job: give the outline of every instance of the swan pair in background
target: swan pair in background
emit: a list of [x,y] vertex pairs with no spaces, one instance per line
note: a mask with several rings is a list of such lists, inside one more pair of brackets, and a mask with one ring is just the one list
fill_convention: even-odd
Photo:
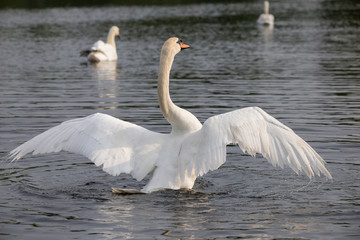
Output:
[[110,29],[108,34],[106,43],[105,43],[101,40],[99,40],[93,44],[93,45],[90,50],[85,50],[80,53],[81,56],[86,56],[89,62],[94,62],[109,61],[113,61],[117,60],[117,54],[115,41],[115,37],[119,37],[120,39],[120,32],[118,27],[113,25]]
[[243,151],[253,155],[260,152],[272,165],[281,167],[288,166],[293,169],[296,173],[305,172],[309,178],[321,173],[331,180],[332,176],[324,166],[325,162],[306,142],[287,127],[258,107],[251,107],[240,109],[211,117],[202,124],[195,116],[188,111],[179,107],[172,102],[169,92],[169,78],[174,58],[181,50],[190,47],[174,36],[166,41],[161,50],[158,80],[158,98],[160,107],[163,114],[172,127],[171,133],[165,134],[154,132],[137,125],[121,120],[105,114],[97,113],[86,117],[66,121],[48,130],[33,138],[11,151],[10,156],[14,162],[29,153],[42,154],[62,151],[62,150],[80,154],[85,156],[94,162],[96,166],[102,166],[104,171],[114,176],[124,173],[130,174],[139,181],[149,174],[149,181],[141,191],[112,189],[116,192],[146,193],[161,189],[191,189],[197,177],[201,176],[209,171],[219,168],[226,161],[226,145],[231,144],[238,144]]
[[[80,53],[81,56],[86,56],[89,62],[94,62],[109,61],[113,61],[117,60],[117,54],[115,40],[116,36],[120,38],[120,32],[118,26],[112,26],[109,31],[106,43],[104,43],[101,39],[94,43],[90,50],[85,50]],[[269,14],[269,2],[264,0],[264,13],[260,15],[257,21],[259,24],[266,25],[274,25],[274,16],[271,14]]]
[[274,17],[273,15],[269,13],[269,3],[268,1],[264,1],[264,13],[260,15],[257,21],[258,24],[272,26],[274,25]]
[[[93,44],[93,46],[88,50],[81,51],[80,56],[87,56],[88,61],[93,62],[109,61],[113,61],[117,60],[117,54],[115,40],[116,36],[120,38],[120,32],[118,26],[112,26],[109,31],[106,43],[101,40],[99,40]],[[274,23],[274,16],[271,14],[269,14],[269,2],[264,0],[264,13],[260,15],[257,21],[259,24],[272,26]]]

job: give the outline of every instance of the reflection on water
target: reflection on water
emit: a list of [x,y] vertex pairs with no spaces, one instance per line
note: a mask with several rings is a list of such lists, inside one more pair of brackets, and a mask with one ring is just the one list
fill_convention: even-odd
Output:
[[258,25],[258,28],[262,35],[263,35],[264,41],[265,42],[269,42],[267,41],[271,40],[273,34],[274,26],[275,25]]
[[[170,36],[179,36],[192,47],[176,56],[171,75],[170,90],[174,102],[192,112],[203,122],[210,116],[248,106],[259,106],[292,128],[318,151],[328,163],[328,168],[334,177],[333,183],[318,177],[310,182],[305,176],[298,176],[288,169],[275,169],[259,156],[255,159],[244,154],[236,147],[228,147],[227,161],[221,168],[198,179],[193,191],[162,191],[146,195],[126,196],[113,195],[110,191],[111,187],[141,188],[145,182],[138,182],[126,175],[111,177],[79,155],[66,153],[27,157],[14,164],[0,162],[0,235],[10,239],[112,239],[117,238],[156,239],[275,238],[339,239],[358,237],[359,174],[360,122],[360,58],[357,50],[360,42],[357,32],[360,26],[359,7],[355,1],[291,1],[281,0],[272,3],[271,11],[277,17],[274,29],[256,25],[256,21],[263,2],[251,1],[211,4],[158,6],[66,8],[34,10],[0,10],[0,21],[2,56],[0,67],[0,127],[1,157],[5,156],[10,150],[39,133],[66,120],[91,114],[99,111],[145,127],[154,131],[169,132],[170,128],[160,111],[157,100],[157,74],[161,44]],[[77,53],[101,37],[113,25],[120,25],[123,39],[117,45],[118,61],[102,63],[95,65],[85,64]]]
[[100,99],[105,101],[98,102],[102,104],[108,103],[108,106],[104,109],[114,109],[118,106],[119,102],[118,103],[117,98],[121,92],[120,89],[121,89],[120,80],[118,77],[120,71],[117,67],[117,61],[103,61],[105,62],[91,63],[89,67],[91,68],[92,72],[92,79],[96,79],[98,84],[98,95]]
[[98,79],[98,81],[106,81],[110,80],[111,81],[115,81],[117,78],[118,73],[117,66],[117,62],[115,61],[102,61],[104,62],[92,63],[90,64],[94,73],[94,78]]

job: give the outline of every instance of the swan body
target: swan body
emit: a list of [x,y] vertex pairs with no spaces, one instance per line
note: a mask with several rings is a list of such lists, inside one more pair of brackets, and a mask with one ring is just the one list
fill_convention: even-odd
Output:
[[107,38],[107,42],[105,43],[101,40],[99,40],[93,44],[90,50],[86,50],[81,52],[81,56],[87,56],[89,62],[94,62],[109,61],[113,61],[117,60],[117,54],[116,49],[115,38],[116,36],[120,37],[120,35],[119,28],[116,26],[112,26],[109,31]]
[[[160,107],[164,116],[172,126],[172,131],[168,134],[153,132],[142,127],[113,117],[105,114],[97,113],[86,117],[66,121],[36,136],[10,152],[10,156],[14,162],[29,153],[40,154],[63,151],[67,151],[84,155],[98,166],[102,166],[104,171],[114,176],[124,173],[130,174],[139,181],[149,174],[149,181],[141,191],[145,193],[161,189],[171,189],[192,188],[197,177],[201,176],[209,171],[219,168],[226,161],[226,145],[233,143],[238,144],[243,151],[253,155],[260,152],[272,165],[281,167],[290,166],[296,173],[305,172],[309,178],[322,174],[331,179],[331,175],[325,167],[325,162],[306,142],[287,127],[258,107],[249,107],[218,115],[209,118],[202,125],[193,114],[175,105],[170,98],[169,89],[169,77],[171,68],[175,55],[183,49],[190,47],[177,38],[170,38],[164,44],[161,51],[158,84],[158,95]],[[115,193],[123,191],[114,188]]]
[[274,22],[274,17],[273,15],[269,13],[269,3],[268,1],[264,1],[264,13],[260,15],[257,21],[258,24],[267,25],[273,26]]

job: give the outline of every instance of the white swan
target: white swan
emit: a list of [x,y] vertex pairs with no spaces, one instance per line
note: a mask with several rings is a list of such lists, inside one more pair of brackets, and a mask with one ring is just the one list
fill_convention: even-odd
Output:
[[297,173],[304,171],[309,178],[321,173],[331,180],[331,175],[324,166],[325,162],[307,143],[287,127],[258,107],[249,107],[211,117],[202,125],[193,114],[175,105],[172,101],[169,94],[169,75],[175,55],[185,48],[190,47],[177,38],[170,38],[164,44],[161,51],[158,81],[158,95],[160,107],[164,116],[172,126],[171,134],[163,134],[150,131],[144,128],[108,115],[97,113],[84,118],[80,118],[66,121],[50,129],[28,141],[11,151],[10,156],[13,162],[28,153],[41,154],[64,150],[84,155],[94,162],[96,166],[103,165],[103,170],[114,176],[124,173],[130,174],[139,181],[151,172],[149,181],[141,192],[147,192],[167,188],[171,189],[192,188],[196,178],[211,170],[219,168],[226,161],[226,144],[237,143],[243,151],[253,155],[260,153],[274,166],[289,166]]
[[268,1],[264,1],[264,13],[260,15],[257,21],[260,24],[264,25],[268,25],[273,26],[274,22],[274,16],[271,14],[269,14],[269,3]]
[[101,40],[99,40],[93,44],[93,45],[90,50],[87,50],[81,51],[80,55],[83,56],[87,56],[88,60],[91,62],[109,61],[113,61],[117,60],[117,55],[115,42],[115,38],[117,35],[120,39],[120,35],[119,28],[116,26],[112,26],[109,31],[107,38],[107,42],[105,43]]

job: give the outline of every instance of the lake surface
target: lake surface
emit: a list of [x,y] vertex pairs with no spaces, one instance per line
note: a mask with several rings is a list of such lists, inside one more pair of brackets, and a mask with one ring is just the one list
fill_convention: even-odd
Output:
[[[276,16],[275,28],[267,29],[256,25],[256,21],[263,8],[262,1],[249,1],[225,4],[197,4],[193,5],[66,8],[52,8],[28,10],[12,9],[0,10],[0,147],[0,239],[221,239],[252,238],[259,239],[290,238],[313,239],[359,239],[360,235],[360,18],[360,4],[356,1],[294,1],[278,0],[271,3],[270,11]],[[127,175],[111,177],[84,157],[66,152],[39,156],[27,156],[14,164],[5,160],[8,152],[43,131],[64,121],[98,112],[105,113],[159,132],[169,132],[170,128],[158,107],[156,86],[160,50],[163,42],[171,36],[179,36],[192,47],[176,56],[171,75],[171,96],[176,104],[191,111],[203,122],[210,116],[249,106],[259,106],[297,132],[327,161],[327,167],[334,177],[332,182],[323,177],[310,180],[304,175],[299,176],[287,168],[278,170],[260,156],[254,158],[242,153],[237,146],[228,146],[227,162],[216,171],[210,172],[197,180],[193,191],[160,191],[145,195],[120,196],[111,193],[111,187],[141,188],[146,182],[137,182]],[[119,58],[117,62],[91,65],[78,55],[80,51],[90,46],[98,39],[105,39],[111,25],[120,26],[121,40],[116,42]]]

